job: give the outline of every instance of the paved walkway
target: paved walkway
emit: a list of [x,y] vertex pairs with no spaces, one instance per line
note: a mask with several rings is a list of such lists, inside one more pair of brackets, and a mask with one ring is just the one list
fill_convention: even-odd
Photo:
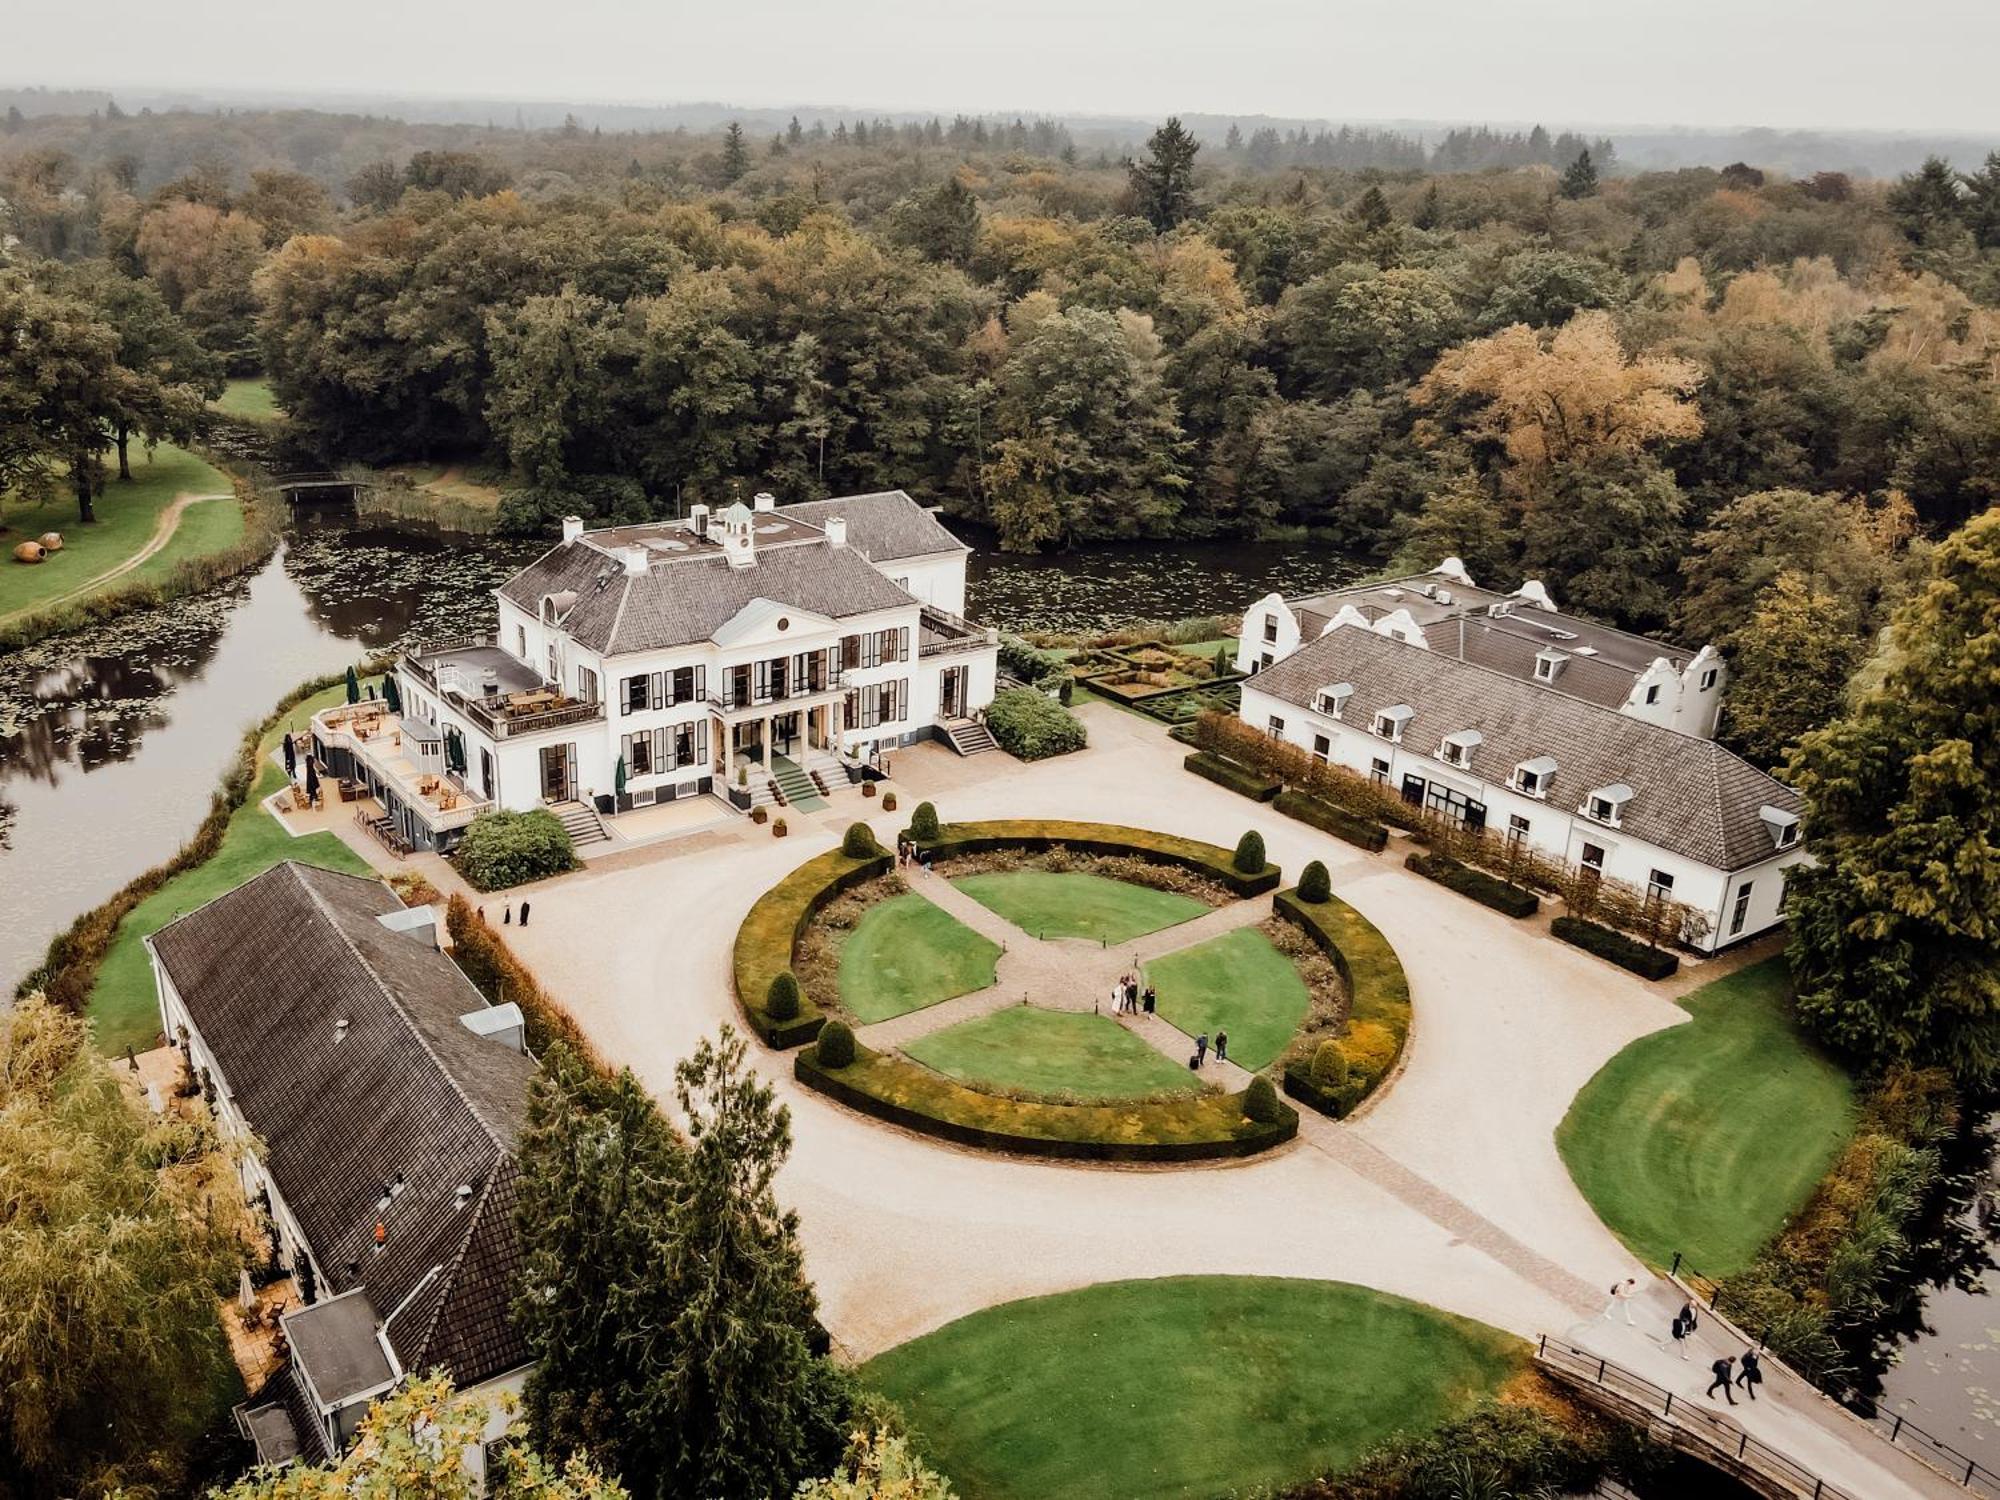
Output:
[[[1630,1041],[1688,1017],[1645,982],[1400,869],[1398,851],[1375,858],[1181,771],[1181,751],[1156,728],[1105,706],[1084,708],[1091,748],[1038,766],[920,746],[896,756],[902,798],[930,797],[949,820],[1028,816],[1091,819],[1167,829],[1230,847],[1248,825],[1263,831],[1271,857],[1293,873],[1315,857],[1327,863],[1338,892],[1380,927],[1405,962],[1416,1009],[1403,1072],[1362,1118],[1338,1123],[1307,1116],[1298,1143],[1244,1162],[1198,1167],[1122,1169],[1030,1161],[961,1150],[877,1124],[795,1084],[787,1056],[758,1051],[759,1067],[794,1117],[795,1145],[778,1191],[800,1215],[802,1239],[828,1327],[849,1356],[864,1358],[987,1305],[1113,1279],[1180,1274],[1252,1274],[1340,1279],[1402,1295],[1520,1334],[1570,1333],[1664,1384],[1679,1379],[1698,1397],[1706,1377],[1661,1348],[1671,1308],[1656,1288],[1633,1330],[1590,1322],[1613,1280],[1648,1274],[1590,1212],[1555,1151],[1553,1132],[1581,1084]],[[739,1025],[729,986],[731,942],[749,904],[803,860],[837,845],[838,829],[808,819],[789,840],[745,839],[693,859],[608,861],[535,890],[536,923],[511,940],[604,1052],[670,1099],[673,1063],[723,1023]],[[1774,1398],[1738,1411],[1746,1430],[1796,1451],[1831,1483],[1868,1500],[1938,1494],[1907,1460],[1806,1403]],[[1035,944],[1056,953],[1066,992],[1087,1006],[1132,954]],[[877,837],[891,842],[901,819],[871,808]],[[1181,943],[1195,923],[1160,936]],[[945,1005],[921,1014],[948,1025]]]

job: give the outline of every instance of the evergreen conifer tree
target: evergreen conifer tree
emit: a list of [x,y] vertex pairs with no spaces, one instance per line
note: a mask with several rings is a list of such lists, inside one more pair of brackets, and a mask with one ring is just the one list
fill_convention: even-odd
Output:
[[1599,176],[1589,150],[1585,149],[1579,153],[1564,172],[1560,182],[1560,194],[1568,200],[1579,200],[1596,195],[1599,189]]
[[1193,205],[1193,165],[1200,145],[1174,116],[1151,135],[1144,160],[1128,163],[1128,174],[1137,212],[1162,233],[1171,229],[1191,213]]
[[750,164],[749,155],[741,125],[733,120],[725,132],[722,154],[722,169],[725,182],[733,184],[748,172]]

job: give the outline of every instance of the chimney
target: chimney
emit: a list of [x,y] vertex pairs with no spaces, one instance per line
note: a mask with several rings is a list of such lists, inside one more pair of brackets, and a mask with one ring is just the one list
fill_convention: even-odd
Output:
[[575,542],[584,532],[584,522],[580,516],[571,515],[564,517],[562,536],[565,543]]
[[845,517],[835,516],[826,520],[824,530],[828,542],[833,548],[845,547],[847,543],[847,523]]
[[689,508],[687,520],[689,528],[697,538],[706,539],[708,533],[709,507],[704,504],[694,504]]
[[769,492],[758,492],[753,498],[753,508],[756,513],[761,513],[773,511],[776,504],[774,495]]
[[635,545],[623,549],[624,570],[627,576],[644,576],[649,570],[647,553],[643,547]]

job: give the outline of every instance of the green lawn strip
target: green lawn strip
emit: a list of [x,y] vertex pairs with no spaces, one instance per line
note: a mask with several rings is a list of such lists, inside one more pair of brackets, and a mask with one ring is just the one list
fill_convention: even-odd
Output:
[[211,403],[212,409],[225,415],[255,423],[271,423],[282,419],[284,414],[277,406],[268,380],[261,378],[229,379],[221,396]]
[[848,937],[840,955],[839,988],[842,1003],[863,1023],[884,1020],[993,985],[1000,948],[915,892],[906,892],[871,906]]
[[1211,910],[1205,903],[1178,893],[1152,889],[1088,873],[1023,869],[961,876],[952,882],[958,889],[1033,937],[1077,937],[1117,944],[1192,919]]
[[1310,1008],[1310,996],[1293,963],[1260,932],[1247,927],[1161,957],[1144,966],[1146,978],[1158,992],[1158,1013],[1189,1036],[1227,1031],[1230,1059],[1255,1072],[1280,1056]]
[[[35,504],[0,497],[0,522],[6,529],[0,572],[0,618],[34,609],[77,588],[136,554],[151,539],[161,510],[182,494],[234,494],[230,479],[189,452],[162,444],[148,460],[143,451],[133,453],[133,481],[110,480],[94,508],[99,519],[87,527],[79,522],[75,498],[65,493]],[[232,499],[201,504],[184,511],[174,538],[147,563],[105,585],[114,588],[136,581],[155,581],[184,559],[232,546],[244,536],[243,508]],[[40,564],[29,566],[12,562],[12,547],[50,531],[60,532],[65,545]]]
[[[260,807],[263,800],[284,785],[284,770],[268,759],[282,732],[282,726],[268,734],[260,748],[260,771],[250,798],[232,815],[220,849],[211,860],[174,878],[138,905],[120,925],[97,976],[88,1011],[100,1050],[117,1056],[129,1045],[137,1051],[149,1048],[158,1032],[158,1009],[150,963],[142,940],[169,922],[287,859],[355,874],[372,874],[369,865],[330,832],[320,832],[294,838]],[[301,728],[315,711],[345,699],[344,685],[317,695],[286,714],[287,723]]]
[[965,1500],[1048,1500],[1116,1495],[1123,1500],[1195,1500],[1252,1492],[1347,1469],[1367,1450],[1396,1432],[1419,1433],[1460,1415],[1522,1367],[1526,1348],[1498,1329],[1346,1283],[1254,1277],[1199,1276],[1110,1283],[988,1308],[884,1353],[863,1367],[862,1377],[905,1407],[925,1449]]
[[1706,984],[1681,1002],[1693,1021],[1640,1038],[1611,1059],[1580,1092],[1557,1131],[1556,1141],[1574,1181],[1602,1220],[1640,1256],[1664,1266],[1679,1251],[1703,1274],[1720,1277],[1739,1271],[1805,1202],[1851,1133],[1855,1115],[1854,1088],[1848,1076],[1805,1038],[1793,1021],[1784,962],[1775,958]]
[[1193,1076],[1184,1065],[1164,1056],[1107,1015],[1051,1011],[1028,1006],[1013,1006],[924,1036],[902,1049],[909,1057],[961,1082],[1046,1096],[1068,1095],[1094,1099],[1135,1098],[1193,1085]]

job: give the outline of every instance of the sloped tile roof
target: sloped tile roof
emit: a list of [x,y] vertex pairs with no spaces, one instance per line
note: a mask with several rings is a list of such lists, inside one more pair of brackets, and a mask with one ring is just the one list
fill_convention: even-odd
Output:
[[778,506],[778,512],[822,528],[828,518],[843,517],[848,523],[847,544],[877,563],[946,552],[970,550],[934,515],[900,489],[891,491]]
[[[223,1075],[235,1105],[265,1145],[265,1164],[313,1251],[327,1297],[359,1285],[384,1318],[424,1288],[390,1323],[389,1337],[405,1370],[445,1364],[464,1387],[527,1364],[527,1350],[506,1322],[519,1246],[513,1244],[514,1150],[534,1063],[500,1042],[476,1036],[456,1019],[486,1002],[452,961],[418,936],[388,931],[375,919],[402,906],[380,882],[286,862],[161,929],[150,941]],[[378,1212],[378,1199],[400,1174],[403,1182],[386,1212]],[[378,1216],[388,1227],[383,1249],[373,1248]]]
[[1428,755],[1448,734],[1475,728],[1485,736],[1474,757],[1472,774],[1490,783],[1504,783],[1518,764],[1547,754],[1559,764],[1549,801],[1574,809],[1591,789],[1624,782],[1636,793],[1621,815],[1618,831],[1714,868],[1733,870],[1761,862],[1777,851],[1759,810],[1766,804],[1797,813],[1803,804],[1789,788],[1716,743],[1642,721],[1534,682],[1352,626],[1335,630],[1256,675],[1247,686],[1308,709],[1320,688],[1342,680],[1355,685],[1342,722],[1363,734],[1380,709],[1407,703],[1416,710],[1401,738],[1406,747]]

